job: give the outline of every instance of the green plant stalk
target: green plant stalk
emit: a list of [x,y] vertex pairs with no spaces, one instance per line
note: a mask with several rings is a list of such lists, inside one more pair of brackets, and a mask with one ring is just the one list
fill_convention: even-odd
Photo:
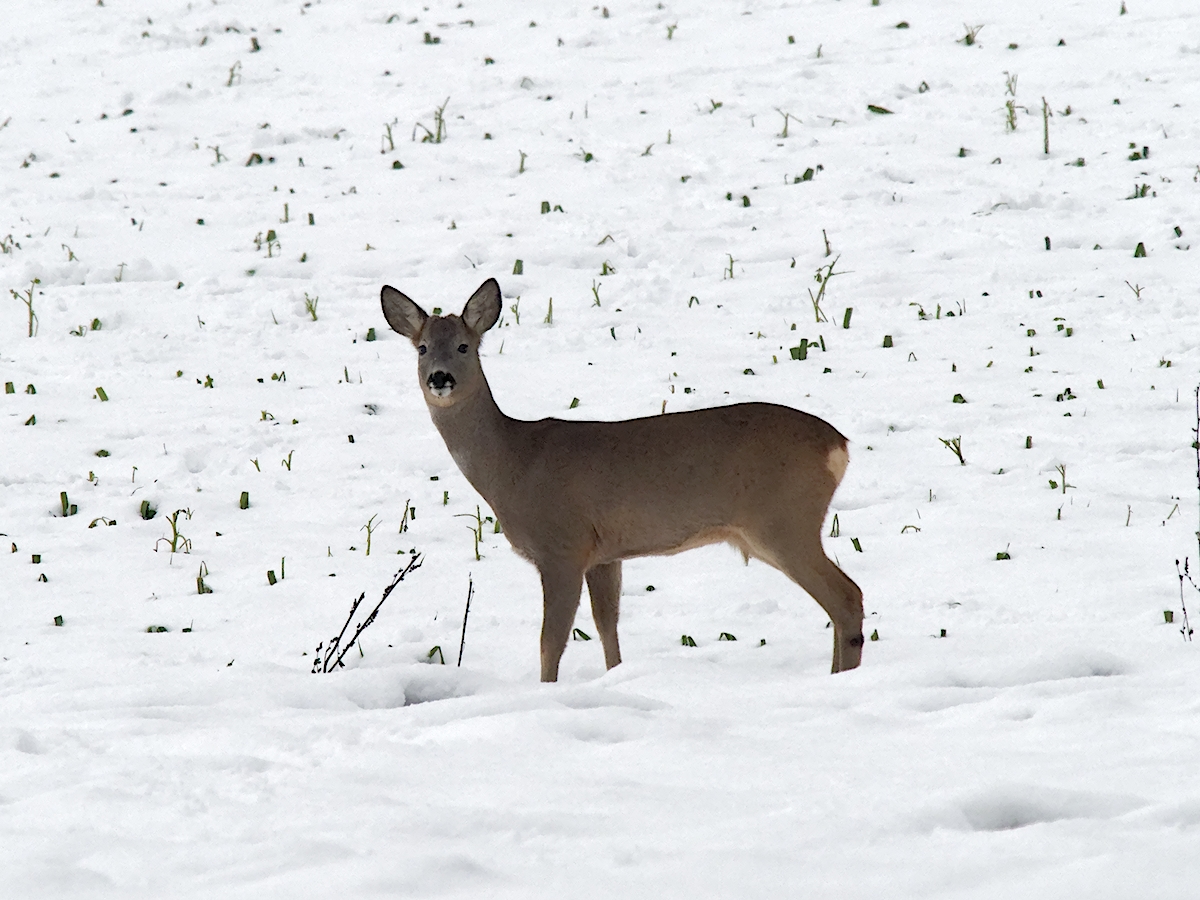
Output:
[[38,323],[38,318],[34,309],[33,299],[36,285],[40,284],[40,279],[36,278],[31,281],[30,287],[20,292],[10,289],[10,293],[14,298],[23,303],[27,307],[28,329],[28,337],[36,336]]
[[828,282],[835,275],[844,273],[835,273],[834,268],[840,259],[840,255],[827,265],[818,268],[814,276],[819,285],[818,292],[814,295],[810,287],[808,290],[811,301],[813,305],[816,323],[826,322],[828,321],[820,306],[825,294]]
[[372,535],[375,527],[375,520],[378,514],[374,514],[360,530],[365,530],[367,533],[365,556],[370,556],[371,548]]
[[960,464],[965,466],[965,460],[962,453],[961,444],[961,436],[949,439],[937,438],[943,443],[945,447],[953,452],[959,460]]

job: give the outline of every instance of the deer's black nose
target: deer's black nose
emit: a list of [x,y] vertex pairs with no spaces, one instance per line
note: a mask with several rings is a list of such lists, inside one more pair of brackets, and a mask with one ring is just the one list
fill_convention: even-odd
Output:
[[429,376],[428,381],[431,386],[436,390],[442,390],[446,388],[453,388],[456,382],[452,375],[443,371],[436,371]]

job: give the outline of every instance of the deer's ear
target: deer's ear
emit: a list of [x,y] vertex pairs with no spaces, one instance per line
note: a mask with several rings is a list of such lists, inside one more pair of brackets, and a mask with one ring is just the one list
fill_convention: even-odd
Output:
[[461,316],[465,324],[478,334],[482,334],[495,325],[501,313],[501,295],[499,286],[495,278],[490,278],[483,283],[466,303]]
[[429,315],[407,296],[389,285],[385,285],[381,291],[381,301],[383,313],[390,327],[398,333],[408,338],[415,343]]

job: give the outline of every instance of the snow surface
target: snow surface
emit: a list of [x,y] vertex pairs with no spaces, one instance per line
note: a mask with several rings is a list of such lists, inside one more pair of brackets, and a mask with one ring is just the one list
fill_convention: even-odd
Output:
[[[1196,552],[1194,413],[1200,297],[1193,243],[1200,238],[1200,10],[1189,0],[976,4],[944,0],[570,4],[83,1],[5,5],[0,33],[0,288],[0,380],[15,384],[0,406],[0,592],[0,895],[49,897],[540,896],[1194,897],[1199,834],[1197,646],[1183,641],[1174,559]],[[626,563],[621,666],[605,674],[598,641],[569,645],[559,685],[537,683],[538,578],[488,527],[477,560],[465,517],[481,502],[455,468],[423,408],[411,346],[386,328],[377,301],[383,282],[451,312],[488,276],[499,277],[509,309],[483,351],[498,402],[511,415],[616,419],[755,399],[791,404],[826,418],[854,441],[827,550],[864,589],[872,641],[858,671],[829,677],[830,635],[819,607],[776,572],[722,547]],[[371,605],[413,547],[427,560],[392,595],[341,672],[310,675],[313,647],[337,631],[360,591]],[[837,260],[817,324],[809,297],[817,270]],[[29,339],[19,292],[34,280],[39,333]],[[462,668],[454,668],[469,576],[475,589]],[[159,544],[174,509],[191,553]],[[421,142],[425,131],[444,102],[444,141]],[[938,441],[960,436],[965,467]],[[1043,154],[1042,97],[1054,111]],[[586,602],[576,625],[595,634]],[[399,533],[406,500],[418,517]]]

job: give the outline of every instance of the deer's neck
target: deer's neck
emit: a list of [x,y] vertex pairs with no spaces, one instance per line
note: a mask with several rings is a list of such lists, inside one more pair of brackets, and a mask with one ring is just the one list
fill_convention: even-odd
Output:
[[517,471],[521,454],[516,445],[519,422],[508,417],[498,407],[484,379],[473,395],[447,407],[429,406],[431,417],[456,464],[470,483],[493,507],[505,484],[511,484]]

